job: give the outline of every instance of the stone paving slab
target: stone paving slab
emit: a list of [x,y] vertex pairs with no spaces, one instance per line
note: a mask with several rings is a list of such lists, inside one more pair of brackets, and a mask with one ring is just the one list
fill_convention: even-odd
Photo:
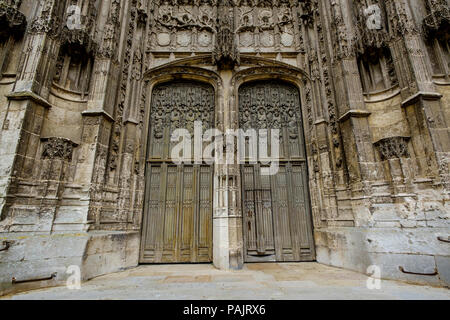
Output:
[[83,283],[81,290],[70,290],[65,287],[61,287],[30,291],[1,298],[18,300],[25,299],[37,300],[54,299],[58,300],[65,299],[107,300],[111,299],[188,300],[201,300],[205,299],[218,300],[238,300],[281,299],[290,300],[313,299],[364,299],[368,300],[377,299],[427,299],[450,300],[450,289],[408,284],[403,282],[383,280],[379,290],[369,290],[366,285],[367,277],[359,273],[314,263],[260,263],[246,265],[243,270],[235,271],[216,270],[212,265],[204,264],[176,265],[144,265],[134,269],[99,277]]

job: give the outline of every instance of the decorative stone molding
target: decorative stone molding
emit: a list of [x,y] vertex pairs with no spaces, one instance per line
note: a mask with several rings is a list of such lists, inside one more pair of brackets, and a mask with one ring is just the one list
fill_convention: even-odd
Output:
[[379,151],[381,156],[381,160],[387,160],[397,158],[410,157],[408,150],[408,142],[410,139],[410,137],[395,136],[397,137],[391,137],[382,139],[374,143]]
[[[127,28],[128,41],[126,41],[124,58],[123,62],[126,67],[122,69],[118,101],[115,117],[115,121],[113,129],[111,147],[112,152],[111,153],[109,159],[108,167],[110,171],[116,171],[118,164],[120,141],[122,132],[124,111],[126,106],[127,88],[128,79],[130,78],[135,80],[141,77],[142,54],[138,46],[133,53],[133,35],[137,26],[137,20],[139,19],[137,11],[137,1],[131,1],[130,18]],[[113,52],[111,50],[117,42],[116,38],[120,32],[114,35],[112,34],[109,50],[108,57],[113,57]],[[117,8],[110,9],[112,14],[120,14],[120,2],[116,1]],[[111,19],[111,24],[114,25],[114,19]]]
[[[120,15],[120,7],[121,5],[120,0],[111,0],[111,5],[107,21],[104,29],[102,41],[98,51],[96,52],[98,57],[102,59],[110,59],[114,58],[117,53],[116,48],[118,44],[120,21],[119,23]],[[132,14],[135,15],[135,11],[132,10]]]
[[5,96],[10,100],[30,100],[46,108],[50,108],[53,106],[48,101],[35,93],[31,91],[20,91],[16,92],[13,92]]
[[339,118],[340,123],[345,121],[351,117],[369,117],[371,114],[371,112],[364,110],[349,110],[343,115]]
[[336,60],[352,58],[355,56],[354,44],[356,40],[356,36],[353,31],[351,33],[349,29],[345,23],[344,18],[343,12],[339,1],[333,0],[331,3],[332,10],[331,11],[332,20],[331,24],[335,34],[334,52],[334,56]]
[[386,12],[389,19],[390,31],[390,35],[391,39],[397,39],[405,36],[411,34],[417,34],[418,30],[412,18],[408,13],[409,13],[404,0],[385,0]]
[[421,99],[426,100],[438,100],[442,98],[442,94],[435,92],[424,92],[420,91],[413,95],[408,98],[401,103],[402,107],[406,107],[410,105],[415,103]]
[[59,159],[68,161],[72,161],[73,150],[78,145],[68,139],[64,138],[56,137],[51,137],[47,138],[41,138],[43,143],[43,147],[42,158],[45,159]]
[[28,32],[32,34],[39,34],[44,33],[48,34],[51,38],[55,38],[59,36],[61,31],[61,25],[62,15],[60,16],[59,14],[64,3],[62,1],[48,0],[44,0],[41,4],[41,11],[32,21]]
[[0,0],[0,40],[4,39],[12,35],[16,37],[22,36],[26,28],[27,23],[25,15],[21,13],[18,9],[20,7],[21,1],[14,1],[14,5],[7,4],[5,0]]

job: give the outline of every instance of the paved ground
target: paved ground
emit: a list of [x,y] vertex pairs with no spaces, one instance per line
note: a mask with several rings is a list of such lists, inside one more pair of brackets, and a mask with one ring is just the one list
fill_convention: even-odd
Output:
[[96,278],[82,284],[81,290],[70,290],[64,287],[36,290],[3,298],[6,299],[158,299],[219,299],[246,299],[250,300],[263,299],[419,299],[445,299],[450,300],[450,289],[411,285],[400,282],[383,280],[379,290],[369,290],[366,285],[367,277],[361,274],[315,263],[273,263],[269,264],[247,264],[242,271],[220,271],[209,265],[155,265],[141,266],[135,269]]

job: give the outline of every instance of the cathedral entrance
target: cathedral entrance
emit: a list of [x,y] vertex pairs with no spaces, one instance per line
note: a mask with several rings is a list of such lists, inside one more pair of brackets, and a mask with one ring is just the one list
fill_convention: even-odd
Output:
[[213,165],[201,164],[175,164],[171,156],[171,151],[176,143],[170,140],[175,129],[187,129],[193,136],[194,126],[194,121],[202,121],[203,131],[214,126],[214,107],[215,103],[213,87],[205,84],[193,82],[173,82],[155,86],[152,95],[150,123],[146,173],[146,193],[140,259],[140,263],[157,263],[212,262],[212,256]]
[[[240,127],[245,130],[252,128],[257,130],[262,129],[267,129],[267,135],[274,135],[274,129],[279,129],[279,165],[278,172],[272,175],[262,174],[263,164],[247,162],[241,165],[244,245],[244,258],[246,262],[277,261],[309,261],[314,260],[314,250],[308,185],[306,157],[299,92],[295,86],[286,83],[285,82],[252,82],[239,87],[239,115]],[[268,152],[274,150],[273,141],[268,137]],[[262,139],[260,133],[257,139]]]

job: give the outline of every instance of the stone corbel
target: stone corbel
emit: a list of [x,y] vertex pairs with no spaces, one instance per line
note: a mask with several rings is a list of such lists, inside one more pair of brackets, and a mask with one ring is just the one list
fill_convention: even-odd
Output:
[[2,0],[0,0],[0,41],[6,39],[11,35],[15,37],[20,37],[24,34],[27,24],[26,18],[24,14],[19,11],[16,7],[9,5]]
[[421,99],[424,100],[438,100],[442,98],[442,94],[435,92],[425,92],[421,91],[411,96],[402,102],[402,107],[406,107],[410,105],[415,103]]
[[339,118],[340,123],[345,121],[351,117],[369,117],[371,114],[372,113],[366,110],[349,110],[343,115]]
[[51,108],[52,106],[48,101],[35,93],[31,91],[20,91],[16,92],[13,92],[5,96],[10,100],[31,100],[39,105],[44,107],[47,108]]
[[105,111],[103,110],[86,110],[88,111],[83,111],[82,114],[84,116],[92,116],[90,117],[100,116],[104,118],[110,122],[115,122],[114,117]]

